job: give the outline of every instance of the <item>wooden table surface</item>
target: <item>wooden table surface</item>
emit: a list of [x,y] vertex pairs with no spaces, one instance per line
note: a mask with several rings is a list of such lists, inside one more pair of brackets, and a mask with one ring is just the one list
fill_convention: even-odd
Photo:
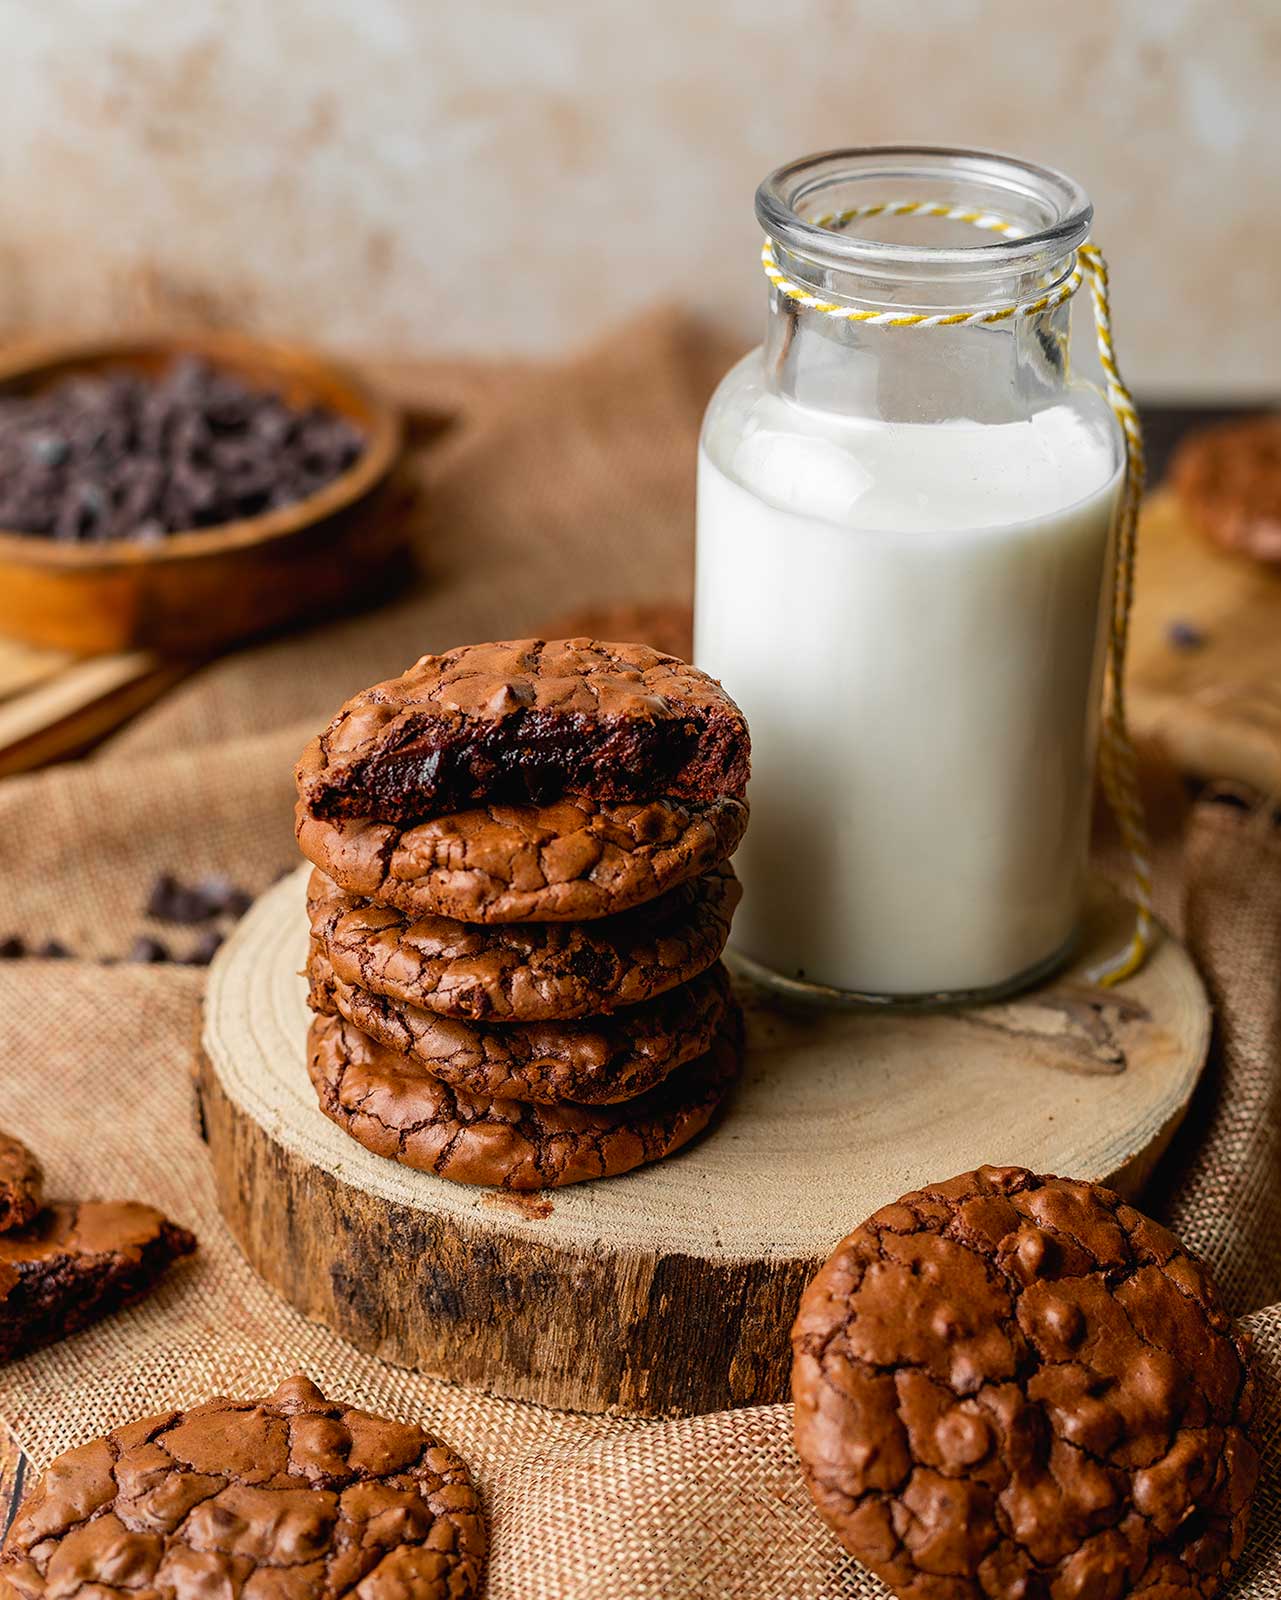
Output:
[[[1149,482],[1159,483],[1175,444],[1183,434],[1193,428],[1242,413],[1248,408],[1218,405],[1174,406],[1154,404],[1142,407],[1149,458]],[[6,1530],[22,1494],[27,1471],[27,1463],[19,1447],[6,1428],[0,1425],[0,1530]]]

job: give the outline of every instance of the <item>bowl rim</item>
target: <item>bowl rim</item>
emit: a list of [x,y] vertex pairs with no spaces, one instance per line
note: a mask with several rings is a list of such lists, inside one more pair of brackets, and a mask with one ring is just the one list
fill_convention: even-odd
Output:
[[263,545],[323,521],[365,499],[388,475],[399,457],[404,435],[402,408],[347,365],[306,344],[221,331],[191,331],[112,337],[25,340],[0,353],[0,389],[57,366],[93,365],[140,355],[204,354],[211,362],[257,362],[284,375],[322,374],[353,396],[368,414],[366,446],[355,463],[323,487],[300,500],[253,517],[167,534],[160,540],[119,539],[100,543],[61,542],[47,536],[0,527],[0,562],[74,570],[125,570],[144,564],[187,561]]

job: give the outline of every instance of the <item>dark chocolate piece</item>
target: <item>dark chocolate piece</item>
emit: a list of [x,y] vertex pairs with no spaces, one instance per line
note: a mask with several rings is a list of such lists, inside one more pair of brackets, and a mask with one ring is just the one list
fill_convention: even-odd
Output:
[[248,388],[236,375],[188,357],[155,379],[130,371],[75,376],[36,394],[0,396],[0,528],[75,543],[99,543],[125,539],[152,542],[173,533],[229,523],[298,501],[318,491],[356,463],[364,448],[363,435],[346,419],[322,408],[295,410],[276,394]]

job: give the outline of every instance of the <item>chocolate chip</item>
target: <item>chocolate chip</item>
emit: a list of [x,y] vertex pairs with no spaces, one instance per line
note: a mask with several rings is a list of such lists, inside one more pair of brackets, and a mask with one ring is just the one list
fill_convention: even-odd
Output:
[[183,958],[183,965],[208,965],[224,942],[223,935],[216,930],[208,930],[200,936],[188,954]]
[[253,896],[235,884],[224,874],[212,874],[199,881],[195,886],[195,892],[202,896],[211,915],[226,914],[237,918],[243,915],[253,902]]
[[46,959],[66,959],[72,956],[71,950],[55,938],[50,938],[34,949],[31,953],[36,957]]
[[1166,639],[1171,648],[1180,651],[1191,652],[1203,648],[1207,642],[1206,634],[1193,622],[1183,619],[1172,619],[1166,626]]
[[45,467],[59,467],[69,458],[70,448],[65,439],[57,435],[48,433],[31,435],[27,443],[27,449],[32,459]]
[[321,407],[293,410],[279,395],[252,389],[235,376],[187,356],[157,379],[126,372],[70,378],[42,393],[0,398],[0,527],[74,543],[129,539],[153,541],[170,533],[221,524],[293,503],[327,485],[359,459],[366,439],[349,420]]
[[126,958],[130,962],[151,964],[166,962],[171,958],[168,949],[160,940],[141,934],[133,943]]
[[162,873],[155,882],[145,908],[145,914],[157,920],[182,925],[192,925],[209,919],[214,914],[205,898],[198,889],[184,885],[171,874]]
[[26,947],[22,938],[13,934],[0,940],[0,959],[19,959],[26,955]]

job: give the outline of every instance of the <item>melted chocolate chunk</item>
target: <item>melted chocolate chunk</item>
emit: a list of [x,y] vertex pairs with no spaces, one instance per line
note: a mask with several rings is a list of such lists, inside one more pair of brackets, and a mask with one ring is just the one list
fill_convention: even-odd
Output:
[[414,822],[478,804],[546,804],[572,794],[610,803],[670,798],[703,803],[744,796],[750,769],[750,748],[745,718],[717,682],[692,667],[643,645],[610,644],[584,638],[558,641],[531,640],[467,646],[438,656],[425,656],[403,675],[355,695],[303,754],[297,769],[298,793],[315,818],[366,818],[386,822]]

